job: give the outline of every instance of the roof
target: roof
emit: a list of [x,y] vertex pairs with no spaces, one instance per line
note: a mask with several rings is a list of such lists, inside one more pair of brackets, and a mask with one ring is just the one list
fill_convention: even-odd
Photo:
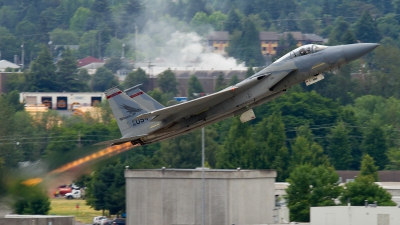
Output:
[[16,69],[20,68],[20,66],[16,64],[10,62],[6,60],[0,60],[0,69],[12,68]]
[[103,62],[92,62],[94,63],[90,63],[84,66],[79,67],[79,68],[90,69],[97,69],[103,66],[104,66],[105,63]]
[[89,56],[88,57],[78,60],[78,67],[82,67],[87,65],[91,63],[98,62],[100,63],[104,61],[103,60],[95,58],[96,57]]
[[306,40],[312,42],[318,42],[323,43],[324,41],[324,40],[321,36],[314,34],[303,34],[303,40]]
[[273,40],[271,41],[275,40],[279,40],[278,35],[278,33],[276,32],[260,32],[259,35],[260,40],[262,41]]
[[285,32],[281,34],[280,35],[280,36],[286,38],[289,33],[292,34],[292,35],[294,39],[300,41],[298,40],[303,40],[303,36],[301,32]]
[[[379,181],[380,182],[400,182],[400,171],[378,171]],[[349,171],[340,170],[336,171],[339,175],[339,177],[342,177],[342,182],[346,182],[347,179],[354,179],[360,172],[361,171],[347,170]]]
[[215,31],[211,33],[208,36],[208,40],[213,41],[229,41],[229,32],[225,31]]

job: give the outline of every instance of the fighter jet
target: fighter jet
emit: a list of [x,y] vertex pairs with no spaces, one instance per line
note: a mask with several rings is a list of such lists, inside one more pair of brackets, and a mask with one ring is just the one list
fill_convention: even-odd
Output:
[[228,87],[218,92],[176,105],[165,107],[141,90],[136,86],[124,91],[120,91],[117,87],[109,89],[105,93],[122,135],[120,139],[103,142],[98,144],[117,145],[130,142],[134,145],[142,145],[157,142],[184,134],[230,117],[239,116],[242,122],[246,122],[256,118],[252,108],[270,101],[285,93],[287,89],[299,83],[305,82],[307,86],[324,79],[323,73],[348,63],[359,58],[375,49],[380,44],[370,43],[360,43],[337,46],[329,46],[310,44],[299,47],[283,56],[259,72],[235,85]]

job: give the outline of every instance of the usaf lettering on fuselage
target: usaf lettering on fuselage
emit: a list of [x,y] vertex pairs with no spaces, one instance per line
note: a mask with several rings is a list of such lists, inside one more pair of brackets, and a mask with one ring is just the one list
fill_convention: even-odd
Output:
[[132,125],[135,126],[140,124],[144,122],[149,120],[147,117],[146,119],[142,119],[132,120]]

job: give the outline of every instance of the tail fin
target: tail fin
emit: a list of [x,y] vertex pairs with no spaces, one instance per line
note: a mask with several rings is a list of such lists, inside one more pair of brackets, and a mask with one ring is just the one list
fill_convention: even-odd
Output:
[[150,126],[147,126],[150,119],[145,119],[137,120],[133,119],[140,115],[149,112],[149,110],[140,104],[134,101],[119,89],[115,87],[108,90],[105,93],[106,96],[111,108],[120,130],[123,137],[128,134],[130,136],[143,134],[147,134]]
[[140,89],[138,87],[141,85],[137,85],[135,86],[125,90],[124,91],[132,100],[145,107],[147,110],[152,111],[164,108],[164,106],[150,96],[148,95]]

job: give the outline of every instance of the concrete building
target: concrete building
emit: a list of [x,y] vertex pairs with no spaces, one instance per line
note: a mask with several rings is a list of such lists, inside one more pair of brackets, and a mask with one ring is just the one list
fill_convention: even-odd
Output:
[[29,105],[44,105],[50,108],[48,109],[66,110],[71,109],[72,104],[79,103],[80,106],[92,106],[100,102],[105,98],[104,93],[100,92],[20,92],[20,102]]
[[59,216],[39,215],[6,215],[5,218],[0,218],[0,225],[75,225],[75,220],[73,216]]
[[[127,225],[155,224],[160,225],[183,224],[188,225],[201,224],[202,220],[202,171],[185,169],[162,169],[158,170],[125,170],[126,186]],[[274,211],[275,205],[274,184],[276,176],[276,170],[207,170],[205,172],[205,224],[209,225],[269,224],[274,222]]]
[[360,224],[365,225],[396,225],[400,224],[400,207],[379,207],[347,206],[330,206],[328,207],[311,207],[310,212],[310,225],[356,225]]

